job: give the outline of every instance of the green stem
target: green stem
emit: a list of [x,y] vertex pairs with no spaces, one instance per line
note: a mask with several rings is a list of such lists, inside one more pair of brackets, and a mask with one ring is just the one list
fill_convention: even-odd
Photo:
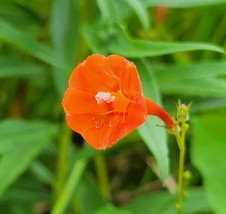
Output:
[[95,156],[95,164],[98,178],[101,192],[106,201],[111,201],[111,194],[109,182],[107,170],[105,159],[103,155],[104,154],[97,154],[99,155]]
[[60,196],[63,188],[64,183],[67,170],[68,166],[68,162],[67,160],[68,154],[68,150],[71,134],[71,132],[69,128],[64,124],[62,136],[59,143],[57,162],[56,171],[56,180],[54,189],[55,191],[55,201]]
[[178,191],[177,208],[177,214],[181,214],[182,213],[182,209],[183,205],[184,195],[185,189],[183,176],[184,172],[185,156],[185,137],[186,129],[183,123],[182,126],[182,130],[180,135],[179,132],[176,136],[177,141],[179,149],[179,163],[178,180]]
[[169,128],[168,129],[169,133],[174,135],[176,138],[179,149],[179,162],[178,177],[177,204],[176,203],[177,210],[177,214],[182,214],[183,204],[187,187],[188,186],[188,182],[191,176],[189,172],[185,173],[184,171],[185,159],[185,149],[186,151],[185,141],[186,133],[189,128],[189,126],[187,122],[189,118],[189,111],[191,104],[190,102],[187,106],[179,101],[178,100],[177,111],[177,119],[173,127]]
[[87,164],[87,161],[85,160],[78,160],[80,161],[76,161],[72,169],[72,172],[69,177],[65,185],[61,194],[54,205],[54,206],[50,214],[60,214],[64,213],[65,209],[67,206],[72,196],[75,189],[79,182],[79,180]]
[[180,143],[178,142],[180,145],[179,163],[178,182],[178,192],[177,209],[177,214],[181,214],[182,213],[183,201],[184,195],[183,197],[184,190],[183,185],[184,187],[183,182],[183,178],[184,166],[185,154],[184,143],[184,139],[180,137]]

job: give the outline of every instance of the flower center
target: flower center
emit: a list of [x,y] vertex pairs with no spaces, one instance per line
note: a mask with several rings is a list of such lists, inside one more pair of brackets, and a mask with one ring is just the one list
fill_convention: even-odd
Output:
[[135,102],[133,101],[128,98],[120,91],[117,92],[112,94],[116,97],[114,98],[116,98],[112,105],[113,105],[114,110],[118,112],[123,112],[123,113],[127,112],[127,109],[130,102]]
[[135,101],[131,100],[124,95],[121,91],[117,91],[119,92],[98,92],[95,96],[96,101],[98,105],[99,105],[105,102],[108,104],[112,103],[112,106],[115,112],[123,112],[125,113],[130,102],[134,102]]
[[115,96],[112,96],[111,93],[107,92],[98,92],[95,96],[95,98],[97,102],[97,104],[100,104],[104,102],[109,103],[113,102],[115,100]]

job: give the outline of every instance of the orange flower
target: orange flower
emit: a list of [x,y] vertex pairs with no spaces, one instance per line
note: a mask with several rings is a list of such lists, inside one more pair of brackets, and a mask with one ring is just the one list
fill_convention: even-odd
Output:
[[86,141],[96,149],[106,149],[131,132],[147,120],[147,115],[149,114],[156,115],[163,119],[168,127],[173,126],[174,120],[160,107],[152,101],[144,97],[142,90],[141,83],[136,67],[133,63],[122,57],[117,55],[112,55],[107,57],[97,54],[93,54],[80,64],[74,69],[69,80],[69,86],[65,93],[62,103],[66,114],[66,118],[68,126],[75,131],[81,134]]

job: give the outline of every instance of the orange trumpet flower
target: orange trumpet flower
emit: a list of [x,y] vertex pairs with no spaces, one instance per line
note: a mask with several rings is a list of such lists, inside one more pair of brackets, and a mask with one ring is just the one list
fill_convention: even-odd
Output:
[[155,115],[161,118],[165,123],[167,128],[174,126],[175,122],[172,117],[154,102],[144,97],[140,79],[135,64],[120,56],[116,55],[111,55],[107,57],[98,54],[94,54],[90,56],[75,68],[72,73],[69,80],[69,86],[64,95],[62,103],[66,116],[68,126],[73,130],[81,134],[88,144],[89,144],[96,149],[105,149],[110,147],[122,138],[144,123],[147,119],[148,114]]

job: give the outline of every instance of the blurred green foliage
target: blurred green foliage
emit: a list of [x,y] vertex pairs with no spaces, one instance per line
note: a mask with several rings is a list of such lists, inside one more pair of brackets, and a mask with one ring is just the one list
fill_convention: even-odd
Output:
[[220,0],[154,0],[98,0],[94,1],[70,0],[0,0],[0,209],[0,213],[9,214],[50,213],[115,214],[144,213],[168,214],[175,213],[175,180],[177,173],[178,150],[175,140],[167,135],[163,128],[157,126],[163,123],[156,118],[151,118],[142,126],[111,149],[103,152],[94,150],[82,142],[81,137],[67,128],[61,104],[61,100],[67,85],[68,78],[73,68],[90,54],[97,53],[108,55],[114,53],[128,58],[136,63],[142,80],[145,95],[163,105],[171,114],[175,113],[175,104],[179,98],[186,103],[192,101],[191,116],[191,127],[188,137],[186,167],[193,175],[184,208],[184,213],[225,213],[226,190],[225,154],[226,80],[225,46],[226,42],[226,0]]

